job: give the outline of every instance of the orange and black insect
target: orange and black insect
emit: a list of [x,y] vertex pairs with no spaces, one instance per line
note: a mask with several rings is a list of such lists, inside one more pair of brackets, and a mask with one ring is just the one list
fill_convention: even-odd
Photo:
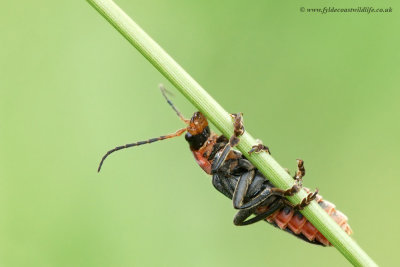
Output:
[[[302,179],[305,174],[304,162],[298,158],[297,172],[294,177],[295,183],[290,189],[284,190],[274,187],[266,177],[239,152],[233,149],[240,141],[239,137],[244,133],[242,113],[232,114],[234,121],[234,133],[229,140],[224,136],[211,132],[206,117],[200,112],[195,112],[190,120],[185,119],[179,111],[167,97],[165,89],[161,85],[161,90],[168,103],[187,126],[171,134],[117,147],[107,152],[103,157],[98,168],[99,172],[105,159],[113,152],[123,149],[179,136],[186,132],[185,137],[197,162],[206,173],[212,175],[212,183],[215,188],[233,201],[234,208],[238,210],[233,221],[235,225],[248,225],[263,220],[302,239],[307,242],[324,246],[331,246],[329,242],[299,211],[308,205],[312,200],[316,200],[319,205],[336,221],[347,234],[351,234],[352,230],[347,223],[347,216],[335,209],[335,205],[325,200],[318,194],[318,190],[312,192],[307,188],[303,187],[308,192],[308,196],[302,200],[300,204],[296,205],[291,204],[285,197],[294,195],[302,188]],[[270,152],[268,148],[261,143],[253,146],[249,153]]]

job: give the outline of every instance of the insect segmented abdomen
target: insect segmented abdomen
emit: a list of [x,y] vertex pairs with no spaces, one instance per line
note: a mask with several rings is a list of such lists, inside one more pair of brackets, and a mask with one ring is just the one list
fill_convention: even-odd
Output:
[[[325,246],[331,246],[331,244],[309,221],[299,212],[288,206],[286,206],[280,210],[279,210],[267,218],[266,221],[281,229],[293,234],[308,242]],[[317,203],[325,210],[346,233],[350,235],[353,232],[347,222],[348,218],[344,214],[337,210],[336,211],[335,205],[325,200],[319,195],[318,195],[316,199]],[[308,192],[311,191],[307,188],[303,188]]]

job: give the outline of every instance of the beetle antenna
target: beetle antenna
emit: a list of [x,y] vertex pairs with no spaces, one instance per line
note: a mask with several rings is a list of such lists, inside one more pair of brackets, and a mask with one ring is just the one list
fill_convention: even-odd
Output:
[[159,87],[164,97],[168,103],[176,113],[182,121],[186,124],[188,124],[190,120],[184,118],[184,116],[182,114],[175,106],[167,96],[167,93],[171,94],[164,86],[163,84],[160,84]]
[[155,138],[152,138],[145,141],[141,141],[134,143],[124,145],[115,147],[115,148],[108,151],[103,157],[100,163],[98,169],[98,171],[99,173],[103,164],[103,163],[108,156],[112,153],[119,150],[124,149],[131,147],[138,146],[145,144],[147,144],[166,139],[177,137],[183,134],[187,129],[188,128],[184,128],[180,129],[174,133],[173,133]]

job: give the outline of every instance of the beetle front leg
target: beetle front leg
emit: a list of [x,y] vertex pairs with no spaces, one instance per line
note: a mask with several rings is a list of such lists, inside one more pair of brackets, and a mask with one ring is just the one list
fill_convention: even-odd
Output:
[[216,161],[213,162],[212,167],[212,173],[214,173],[222,166],[226,159],[226,158],[233,147],[235,147],[240,141],[239,137],[244,133],[243,117],[243,113],[239,113],[235,114],[231,114],[232,118],[234,118],[234,133],[229,140],[229,141],[225,146],[222,152]]
[[212,164],[212,168],[211,172],[213,173],[217,172],[218,169],[222,166],[225,161],[228,154],[231,150],[232,148],[230,144],[231,143],[227,143],[220,155],[217,159],[218,160],[214,160]]
[[235,120],[234,123],[234,133],[231,137],[229,141],[229,143],[231,146],[232,147],[236,146],[240,141],[239,136],[243,135],[244,131],[243,118],[243,113],[239,113],[235,114],[231,114],[231,117]]

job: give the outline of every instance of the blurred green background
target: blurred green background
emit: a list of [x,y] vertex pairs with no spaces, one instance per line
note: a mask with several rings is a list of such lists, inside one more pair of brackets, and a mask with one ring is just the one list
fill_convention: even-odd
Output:
[[[157,85],[162,82],[175,94],[174,102],[188,118],[195,110],[140,54],[85,1],[23,1],[2,1],[0,21],[1,36],[0,65],[0,266],[310,266],[340,266],[349,264],[335,249],[312,246],[264,223],[236,228],[232,222],[234,212],[231,202],[212,187],[210,178],[196,164],[183,137],[120,152],[108,158],[100,175],[96,171],[101,156],[112,147],[169,133],[183,126],[159,93]],[[400,131],[399,4],[394,1],[307,1],[292,3],[273,1],[165,1],[117,0],[118,4],[157,41],[229,112],[244,112],[246,129],[270,147],[274,157],[284,166],[294,171],[297,157],[304,159],[307,171],[305,186],[312,188],[318,187],[322,196],[336,204],[348,217],[354,232],[354,238],[379,265],[392,266],[398,262],[396,254],[400,235],[398,206]],[[322,14],[300,13],[299,7],[354,7],[370,5],[376,7],[392,6],[394,12],[383,14]]]

